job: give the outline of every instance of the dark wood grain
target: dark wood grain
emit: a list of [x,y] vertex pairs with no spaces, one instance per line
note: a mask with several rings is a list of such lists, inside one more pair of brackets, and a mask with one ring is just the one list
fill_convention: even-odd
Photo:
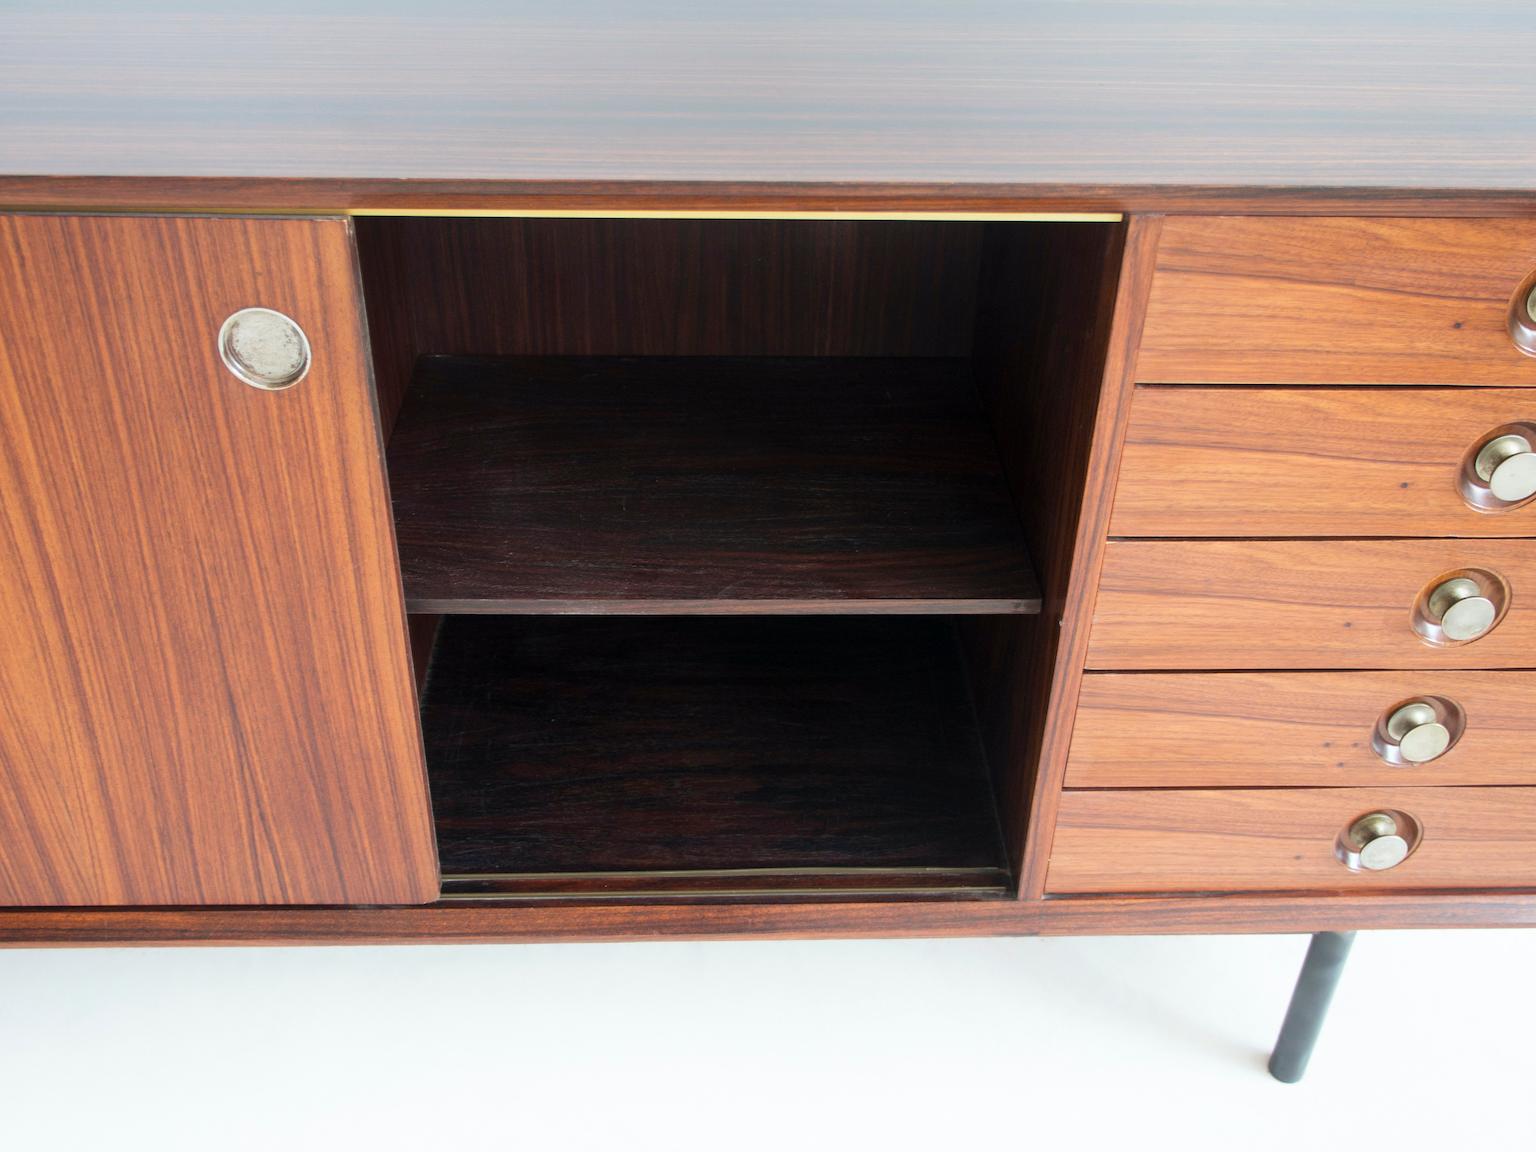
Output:
[[453,612],[1038,612],[1038,594],[1010,495],[963,360],[688,358],[424,358],[390,443],[389,463],[406,596],[413,610]]
[[[1536,672],[1435,672],[1092,674],[1083,679],[1065,785],[1071,788],[1162,788],[1450,785],[1536,785],[1536,760],[1529,754],[1536,725]],[[1371,738],[1379,719],[1402,702],[1421,696],[1442,696],[1461,706],[1467,723],[1459,741],[1439,759],[1420,765],[1389,765],[1372,751]]]
[[1066,611],[1071,591],[1075,535],[1081,510],[1108,332],[1125,231],[1120,225],[989,224],[985,238],[975,344],[976,376],[1031,555],[1039,562],[1044,608],[1040,616],[972,619],[962,622],[972,687],[994,775],[1011,860],[1016,869],[1024,866],[1036,773],[1050,723],[1062,635],[1073,626]]
[[8,13],[0,55],[0,171],[17,174],[514,179],[924,180],[1113,185],[1370,186],[1524,190],[1535,188],[1536,31],[1514,3],[1258,4],[1219,0],[1149,6],[1116,2],[947,5],[765,6],[737,0],[712,6],[707,17],[678,0],[627,6],[446,0],[425,10],[381,9],[325,1],[227,12],[162,3],[48,7]]
[[[609,873],[715,873],[720,888],[741,886],[729,873],[859,872],[875,888],[885,879],[909,887],[902,873],[930,869],[953,873],[953,885],[1001,889],[1009,877],[990,786],[951,622],[943,618],[676,619],[452,617],[444,625],[428,682],[423,722],[445,884],[459,877],[590,874],[598,890]],[[651,886],[666,891],[677,883],[663,874]]]
[[970,353],[983,225],[973,223],[732,220],[557,220],[421,218],[362,219],[356,224],[384,410],[399,402],[419,355],[832,356],[964,356]]
[[[1087,439],[1080,475],[1068,469],[1060,480],[1082,486],[1075,503],[1069,487],[1061,489],[1055,522],[1036,521],[1052,534],[1052,591],[1059,597],[1041,616],[1042,627],[1058,626],[1054,647],[1036,647],[1029,658],[1033,668],[1025,682],[1030,696],[1017,705],[1033,712],[1045,698],[1036,760],[1020,891],[1025,899],[1042,894],[1083,669],[1085,665],[1105,548],[1105,536],[1133,389],[1135,356],[1162,223],[1159,217],[1144,217],[1130,221],[1120,249],[1110,248],[1103,254],[1119,265],[1117,277],[1108,266],[1087,279],[1099,299],[1094,313],[1095,334],[1077,329],[1078,355],[1071,376],[1076,384],[1071,401],[1051,400],[1060,430],[1034,443],[1033,452],[1056,453],[1070,445],[1078,453]],[[1035,334],[1035,356],[1050,364],[1059,355],[1052,330],[1046,327]],[[1072,323],[1084,324],[1081,314]]]
[[[0,217],[0,614],[7,622],[0,669],[0,905],[405,902],[434,898],[437,873],[405,631],[349,227],[343,220]],[[239,383],[220,363],[216,338],[225,316],[248,304],[276,308],[299,320],[315,349],[312,371],[298,386],[277,394]]]
[[[1536,539],[1503,540],[1283,540],[1111,541],[1107,547],[1086,666],[1104,670],[1454,669],[1536,668]],[[1411,614],[1419,593],[1449,572],[1478,567],[1501,575],[1511,587],[1509,612],[1488,634],[1469,644],[1438,649],[1423,642],[1411,627]]]
[[[1348,789],[1255,789],[1066,792],[1060,809],[1047,886],[1052,893],[1432,890],[1487,887],[1536,888],[1536,789],[1400,787]],[[1424,830],[1417,848],[1401,864],[1384,871],[1350,871],[1334,856],[1337,835],[1361,816],[1378,809],[1396,809],[1411,815]]]
[[1397,389],[1386,395],[1377,389],[1140,388],[1135,397],[1109,532],[1122,537],[1341,536],[1520,536],[1536,532],[1536,503],[1489,514],[1472,508],[1458,488],[1464,459],[1501,426],[1516,421],[1536,422],[1536,393],[1523,389]]
[[1145,383],[1239,383],[1469,385],[1536,387],[1536,360],[1517,350],[1506,329],[1512,296],[1536,267],[1536,221],[1269,219],[1213,217],[1170,220],[1163,235],[1138,365],[1138,380]]
[[182,946],[422,943],[484,943],[706,939],[792,939],[1285,932],[1364,929],[1536,927],[1536,891],[1457,890],[1454,894],[1378,892],[1293,895],[1284,893],[1177,896],[1079,896],[1023,901],[902,899],[830,902],[737,901],[648,904],[628,900],[574,904],[547,901],[495,904],[444,902],[424,906],[291,909],[91,909],[0,911],[0,944],[11,946],[167,945]]

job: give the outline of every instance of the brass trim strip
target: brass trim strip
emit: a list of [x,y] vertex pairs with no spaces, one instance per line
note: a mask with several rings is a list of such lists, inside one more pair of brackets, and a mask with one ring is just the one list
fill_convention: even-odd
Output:
[[622,892],[591,892],[439,893],[438,902],[472,902],[481,903],[602,901],[606,902],[723,900],[728,899],[806,897],[809,902],[831,898],[854,897],[930,898],[937,900],[984,897],[1002,899],[1009,897],[1009,888],[999,885],[976,885],[945,888],[919,887],[912,888],[890,887],[853,888],[718,889],[642,890]]
[[355,217],[418,217],[624,219],[680,219],[882,221],[1005,222],[1119,223],[1125,218],[1122,213],[1099,213],[1003,211],[983,212],[840,210],[677,209],[441,208],[362,208],[339,209],[341,214]]
[[223,208],[178,206],[125,208],[102,205],[72,207],[0,203],[0,213],[37,215],[332,218],[514,218],[541,219],[642,219],[999,222],[1115,223],[1123,222],[1125,215],[1117,212],[941,211],[698,209],[512,208],[308,207],[263,208],[259,207]]
[[676,869],[587,870],[563,872],[446,872],[441,875],[444,882],[529,881],[561,879],[700,878],[711,878],[737,876],[789,876],[970,875],[1006,874],[1003,868],[996,866],[918,866],[910,867],[888,866],[796,866],[792,867],[759,867]]

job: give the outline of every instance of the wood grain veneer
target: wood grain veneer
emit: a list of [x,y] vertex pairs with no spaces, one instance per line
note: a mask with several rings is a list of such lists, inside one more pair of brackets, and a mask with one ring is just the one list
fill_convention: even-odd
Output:
[[688,3],[592,7],[444,0],[428,10],[374,9],[361,21],[355,5],[329,2],[186,15],[186,7],[161,0],[120,8],[40,7],[9,13],[0,58],[0,170],[8,173],[493,180],[588,178],[1049,183],[1100,191],[1107,186],[1194,185],[1519,190],[1536,189],[1534,31],[1511,5],[1341,4],[1310,0],[1277,5],[1209,0],[1151,7],[1103,0],[952,7],[910,3],[782,8],[732,0],[712,5],[706,20]]
[[[1524,668],[1536,667],[1536,540],[1253,541],[1249,540],[1143,541],[1119,540],[1108,543],[1087,658],[1089,668],[1108,670]],[[1411,628],[1411,611],[1420,591],[1443,575],[1465,567],[1489,569],[1502,575],[1512,588],[1507,616],[1481,640],[1441,649],[1424,643]]]
[[[434,898],[437,872],[405,632],[349,224],[340,220],[30,217],[0,217],[0,612],[8,624],[0,664],[0,904],[57,905],[409,902]],[[221,364],[215,340],[225,316],[248,304],[275,308],[299,320],[314,347],[314,366],[299,386],[277,394],[239,383]]]
[[1096,299],[1091,330],[1082,328],[1084,313],[1046,313],[1052,323],[1030,330],[1021,365],[1040,405],[1040,420],[1015,418],[1001,423],[1009,463],[1057,473],[1060,503],[1049,511],[1035,507],[1032,522],[1051,544],[1037,553],[1049,558],[1043,570],[1047,600],[1041,616],[1028,622],[1047,632],[1020,636],[1025,643],[1017,716],[1029,717],[1029,752],[1036,752],[1020,891],[1025,899],[1041,895],[1082,674],[1105,549],[1105,534],[1130,407],[1136,351],[1162,220],[1153,216],[1131,220],[1120,240],[1124,243],[1101,253],[1110,262],[1096,279],[1084,259],[1082,279],[1066,278],[1076,291],[1050,294],[1064,301]]
[[1038,612],[1040,599],[1014,506],[966,362],[944,358],[424,358],[390,442],[389,465],[407,602],[417,612]]
[[1500,426],[1517,421],[1536,422],[1536,393],[1521,389],[1402,389],[1387,395],[1372,389],[1143,388],[1136,393],[1109,532],[1123,537],[1344,536],[1515,536],[1536,534],[1536,503],[1489,514],[1470,507],[1458,488],[1464,457]]
[[[1092,674],[1083,679],[1066,778],[1068,788],[1162,788],[1536,784],[1536,758],[1531,754],[1536,728],[1536,672],[1421,671],[1417,672]],[[1391,766],[1373,752],[1370,740],[1379,718],[1400,702],[1426,695],[1450,698],[1462,707],[1467,723],[1460,741],[1439,759],[1420,765]]]
[[1067,606],[1075,591],[1073,557],[1090,460],[1109,326],[1127,231],[1121,225],[989,224],[985,235],[974,343],[976,381],[1031,556],[1040,564],[1043,612],[1029,616],[971,618],[958,622],[967,655],[972,691],[998,795],[999,809],[1013,867],[1029,881],[1031,824],[1035,820],[1037,777],[1062,694],[1073,694],[1063,642],[1070,644],[1078,622]]
[[1285,893],[1166,896],[1076,896],[1020,901],[989,900],[737,901],[645,904],[632,901],[565,903],[558,901],[483,903],[452,901],[413,907],[194,909],[88,909],[0,911],[0,942],[10,946],[167,945],[171,946],[595,941],[748,938],[810,938],[1286,932],[1362,929],[1536,927],[1536,893],[1461,889],[1450,894],[1380,891],[1298,895]]
[[1536,360],[1517,351],[1506,330],[1513,293],[1536,267],[1536,221],[1205,217],[1170,220],[1163,234],[1138,364],[1138,380],[1145,383],[1252,383],[1536,386]]
[[[511,890],[565,891],[576,873],[590,892],[685,891],[702,875],[714,889],[732,891],[755,886],[913,888],[912,871],[945,872],[928,885],[1003,891],[1011,877],[952,622],[945,618],[530,618],[450,617],[443,623],[422,714],[445,887],[457,889],[459,878],[504,879]],[[633,884],[611,882],[633,873],[654,874]],[[843,873],[820,882],[816,873]]]
[[[1061,803],[1047,889],[1054,893],[1299,891],[1331,892],[1536,886],[1536,788],[1381,788],[1349,789],[1260,789],[1067,792]],[[1400,810],[1417,819],[1423,830],[1421,844],[1404,862],[1389,870],[1351,872],[1334,857],[1336,837],[1359,816],[1383,808]]]
[[356,221],[386,430],[421,355],[574,356],[685,356],[962,357],[970,354],[983,225],[961,221],[647,220],[393,218]]

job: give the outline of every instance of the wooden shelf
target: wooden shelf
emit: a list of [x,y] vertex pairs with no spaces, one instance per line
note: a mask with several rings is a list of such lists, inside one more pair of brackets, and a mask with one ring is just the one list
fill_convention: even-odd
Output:
[[668,358],[425,358],[421,359],[389,446],[389,466],[406,594],[412,611],[468,613],[1026,613],[1039,611],[1039,594],[991,433],[978,409],[967,361],[950,359]]
[[590,618],[455,616],[443,622],[427,682],[423,720],[445,894],[530,893],[570,895],[819,891],[1004,893],[1010,879],[993,795],[952,620],[939,617],[745,618]]

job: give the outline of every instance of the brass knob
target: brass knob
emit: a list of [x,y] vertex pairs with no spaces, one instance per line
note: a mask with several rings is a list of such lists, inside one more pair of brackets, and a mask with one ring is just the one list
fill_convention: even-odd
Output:
[[243,382],[260,389],[274,391],[286,389],[298,383],[308,372],[311,360],[310,345],[304,332],[293,319],[275,310],[250,306],[235,312],[226,319],[218,334],[218,347],[221,358],[230,372]]
[[1336,846],[1336,855],[1344,865],[1354,871],[1382,871],[1396,867],[1409,857],[1417,846],[1420,835],[1418,823],[1404,813],[1390,810],[1380,810],[1363,815],[1354,821],[1340,834]]
[[1439,584],[1430,592],[1426,606],[1426,613],[1430,623],[1437,624],[1447,641],[1461,642],[1477,639],[1487,633],[1498,619],[1498,606],[1486,595],[1478,582],[1470,577],[1455,577]]

